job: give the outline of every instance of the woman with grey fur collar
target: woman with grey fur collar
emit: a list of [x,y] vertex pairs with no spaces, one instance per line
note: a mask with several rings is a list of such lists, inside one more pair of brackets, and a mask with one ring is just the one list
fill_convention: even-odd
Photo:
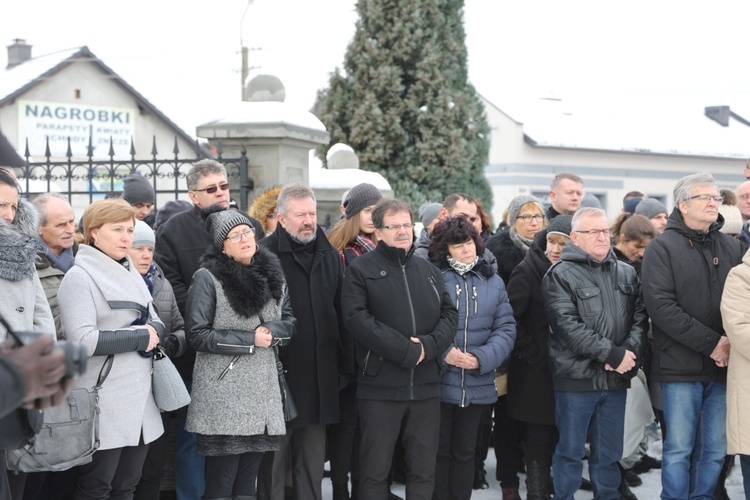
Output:
[[[34,261],[37,250],[37,230],[38,216],[33,206],[24,200],[20,200],[18,184],[5,170],[0,169],[0,314],[15,331],[31,330],[54,335],[55,330],[54,321],[40,281],[35,270]],[[0,452],[0,498],[22,497],[25,480],[24,474],[6,476],[4,460],[4,454]],[[0,372],[0,386],[9,391],[14,391],[19,382],[11,371],[4,370]],[[0,324],[0,342],[5,340],[8,332]],[[8,478],[13,488],[11,490],[8,485]]]
[[100,446],[91,463],[80,466],[76,499],[131,498],[139,480],[149,444],[163,433],[161,417],[153,398],[151,385],[152,351],[164,334],[164,326],[156,314],[150,293],[128,254],[133,238],[135,211],[121,198],[95,201],[86,210],[83,216],[85,246],[81,245],[75,259],[75,263],[62,280],[58,294],[63,332],[68,340],[85,346],[91,355],[86,373],[75,381],[75,387],[90,389],[95,386],[101,368],[109,355],[113,356],[112,367],[99,392],[100,408]]
[[213,248],[203,257],[202,266],[194,275],[188,295],[186,321],[188,342],[197,352],[193,376],[192,401],[188,409],[186,430],[198,433],[198,451],[206,456],[206,485],[203,499],[245,499],[255,498],[255,483],[263,452],[278,449],[278,437],[286,433],[274,348],[288,344],[296,329],[283,272],[277,256],[256,244],[253,224],[243,213],[214,206],[203,212],[206,228],[213,240]]

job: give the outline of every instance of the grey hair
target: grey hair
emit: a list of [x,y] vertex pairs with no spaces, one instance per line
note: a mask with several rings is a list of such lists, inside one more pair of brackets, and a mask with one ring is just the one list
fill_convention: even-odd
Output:
[[573,230],[577,230],[579,223],[580,219],[587,217],[602,217],[607,218],[605,211],[599,208],[591,207],[583,207],[575,212],[572,218],[571,225]]
[[404,201],[400,199],[384,198],[377,203],[372,212],[372,221],[375,228],[379,229],[383,229],[384,218],[386,215],[404,212],[408,213],[411,221],[413,221],[413,213],[411,207]]
[[289,201],[293,199],[297,199],[312,198],[315,203],[316,199],[313,191],[309,187],[299,184],[291,184],[284,187],[279,194],[276,205],[276,209],[278,214],[286,215],[288,209]]
[[707,186],[718,187],[715,178],[708,172],[703,172],[689,175],[679,180],[674,188],[673,194],[675,207],[679,207],[679,201],[689,201],[694,187],[699,186]]
[[57,199],[64,202],[69,205],[67,198],[62,195],[58,193],[45,193],[36,197],[32,202],[38,213],[40,217],[39,227],[44,227],[47,223],[47,212],[46,208],[49,201],[53,199]]
[[227,174],[226,169],[224,165],[215,160],[209,159],[205,159],[195,163],[186,175],[186,182],[189,190],[193,190],[198,189],[198,183],[202,177],[212,174],[222,174],[226,180]]
[[583,185],[583,179],[579,176],[575,174],[568,172],[561,172],[556,175],[553,179],[551,183],[550,189],[554,191],[558,188],[560,183],[562,179],[567,179],[572,181]]

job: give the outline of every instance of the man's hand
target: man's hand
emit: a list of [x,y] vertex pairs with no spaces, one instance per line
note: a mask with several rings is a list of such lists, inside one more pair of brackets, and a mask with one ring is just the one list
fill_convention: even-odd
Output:
[[[626,350],[625,355],[623,359],[618,367],[614,369],[617,373],[622,374],[626,373],[632,369],[636,364],[636,355],[632,351]],[[605,369],[612,370],[612,368],[609,364],[605,364]]]
[[264,326],[258,326],[255,330],[255,346],[265,348],[269,347],[273,341],[273,336],[271,330]]
[[1,349],[0,354],[14,362],[22,374],[25,392],[23,401],[24,407],[41,409],[51,406],[60,404],[73,385],[70,379],[62,380],[65,374],[64,353],[62,349],[56,348],[48,352],[54,342],[54,337],[44,335],[26,346],[15,349]]
[[419,339],[415,337],[411,337],[410,339],[413,343],[420,344],[421,349],[421,353],[419,358],[417,362],[417,365],[423,361],[425,356],[425,352],[424,347]]
[[715,362],[717,366],[722,367],[727,366],[730,350],[730,344],[728,338],[725,336],[721,336],[719,341],[710,356]]

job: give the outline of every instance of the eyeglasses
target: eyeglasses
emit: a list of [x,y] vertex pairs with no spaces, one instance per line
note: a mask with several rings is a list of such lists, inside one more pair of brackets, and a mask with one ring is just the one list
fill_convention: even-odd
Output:
[[414,225],[413,223],[405,223],[407,224],[395,225],[386,225],[382,226],[382,229],[393,230],[397,231],[402,229],[405,230],[413,229]]
[[605,228],[607,229],[602,229],[580,230],[576,230],[577,233],[591,235],[595,237],[604,236],[610,236],[611,232],[609,228]]
[[212,186],[202,189],[195,189],[191,191],[198,192],[202,192],[204,191],[209,194],[215,194],[219,188],[223,191],[227,191],[229,189],[230,185],[228,183],[224,183],[218,186]]
[[240,242],[243,236],[247,239],[250,239],[250,237],[255,235],[255,231],[254,227],[249,229],[242,232],[233,234],[227,237],[226,239],[231,241],[234,243]]
[[689,198],[691,200],[698,199],[702,203],[707,203],[711,200],[718,204],[721,204],[725,198],[723,196],[704,194],[696,195]]
[[530,215],[526,214],[525,215],[521,215],[517,216],[517,219],[521,219],[523,222],[527,223],[531,221],[532,219],[538,222],[542,222],[545,218],[545,215],[541,214]]

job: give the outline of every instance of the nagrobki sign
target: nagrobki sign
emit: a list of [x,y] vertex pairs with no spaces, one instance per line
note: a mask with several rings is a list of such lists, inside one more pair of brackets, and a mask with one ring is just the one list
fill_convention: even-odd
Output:
[[69,137],[73,156],[86,157],[87,149],[91,137],[95,156],[107,156],[111,137],[117,156],[129,154],[130,139],[135,136],[135,109],[71,104],[39,101],[18,100],[18,119],[19,144],[23,145],[28,138],[30,155],[38,157],[44,155],[47,139],[49,139],[50,152],[54,156],[65,156]]

